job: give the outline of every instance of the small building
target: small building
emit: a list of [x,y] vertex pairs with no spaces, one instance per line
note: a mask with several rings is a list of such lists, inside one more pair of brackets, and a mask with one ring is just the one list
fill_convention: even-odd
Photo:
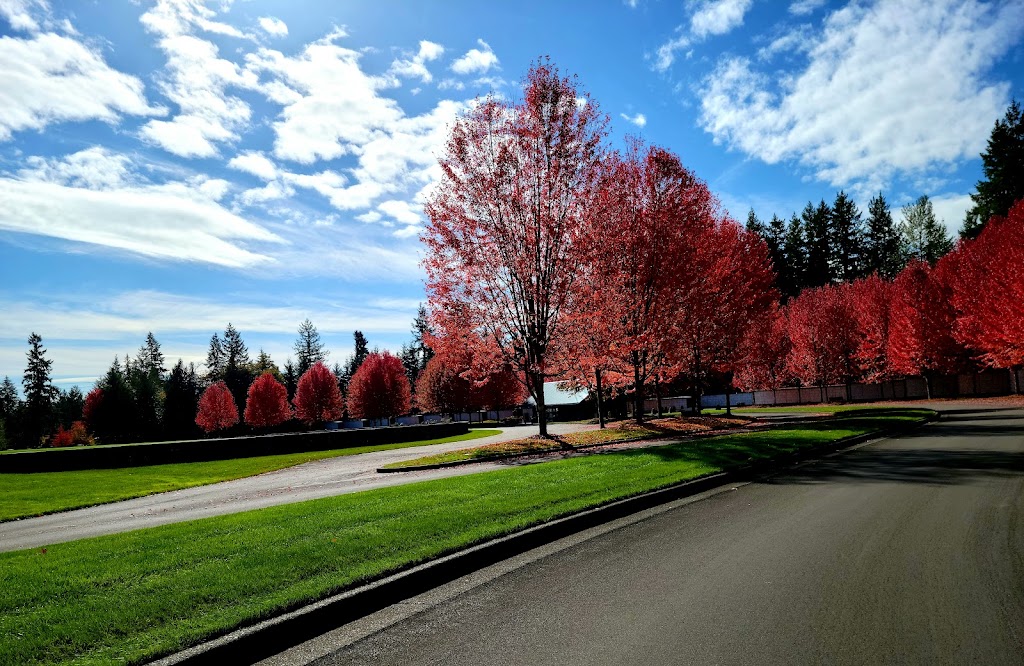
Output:
[[[574,390],[560,387],[561,382],[544,382],[544,400],[548,421],[572,421],[596,418],[596,407],[595,400],[587,389]],[[526,407],[532,414],[536,409],[536,401],[531,397],[526,400]]]

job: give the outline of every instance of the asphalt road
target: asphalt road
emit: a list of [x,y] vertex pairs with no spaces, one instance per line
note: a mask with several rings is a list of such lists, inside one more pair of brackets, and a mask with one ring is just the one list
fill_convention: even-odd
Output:
[[[942,420],[906,437],[876,443],[664,511],[549,554],[384,621],[363,637],[339,630],[338,645],[316,650],[319,664],[893,664],[1024,664],[1024,409],[946,411]],[[301,650],[274,658],[274,663],[300,663]]]

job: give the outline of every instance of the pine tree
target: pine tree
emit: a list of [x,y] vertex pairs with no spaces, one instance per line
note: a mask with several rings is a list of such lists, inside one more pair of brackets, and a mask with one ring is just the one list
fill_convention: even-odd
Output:
[[5,376],[4,380],[0,384],[0,425],[4,430],[4,441],[0,443],[0,448],[7,448],[18,440],[19,419],[21,403],[16,386],[10,378]]
[[756,234],[762,238],[765,238],[767,233],[767,229],[763,222],[757,217],[753,208],[751,208],[748,213],[746,224],[746,229],[751,232]]
[[136,406],[131,387],[119,360],[116,356],[105,376],[97,382],[97,388],[102,390],[103,397],[93,418],[93,430],[102,443],[132,442],[137,436],[136,417]]
[[829,219],[829,232],[830,252],[829,271],[833,280],[842,281],[851,281],[864,275],[863,264],[865,231],[860,212],[854,202],[841,190],[837,195],[832,207]]
[[239,332],[229,323],[224,332],[223,345],[224,361],[223,380],[230,391],[235,401],[238,413],[243,413],[248,389],[253,379],[249,354]]
[[173,439],[189,439],[197,437],[199,433],[195,421],[201,389],[195,366],[190,363],[187,367],[180,358],[171,371],[166,384],[163,417],[162,423],[164,434]]
[[434,351],[427,342],[432,334],[429,322],[429,316],[426,308],[423,304],[419,304],[417,314],[414,320],[412,333],[413,337],[413,348],[416,354],[418,361],[418,372],[422,372],[425,368],[427,364],[435,355]]
[[405,370],[407,376],[411,385],[414,386],[420,372],[419,362],[414,345],[409,345],[403,344],[400,351],[399,357]]
[[354,351],[347,361],[345,371],[346,377],[350,380],[355,374],[366,358],[370,353],[367,340],[361,331],[354,331]]
[[807,258],[806,239],[801,218],[794,214],[791,218],[786,231],[782,252],[783,259],[782,267],[779,271],[779,288],[784,297],[792,297],[797,295],[807,284],[806,272],[807,268]]
[[1019,103],[1015,99],[1008,108],[1004,117],[996,121],[985,150],[981,155],[984,178],[976,184],[977,193],[970,195],[974,204],[967,214],[960,232],[962,238],[976,238],[988,220],[994,215],[1005,216],[1016,201],[1024,198],[1024,114]]
[[56,422],[65,429],[70,429],[73,422],[82,420],[82,414],[84,403],[84,396],[81,391],[76,385],[67,390],[58,391],[55,407]]
[[917,201],[902,208],[903,219],[901,229],[907,251],[908,257],[925,261],[933,265],[950,251],[953,245],[943,226],[936,220],[931,202],[927,196],[921,196]]
[[222,378],[225,364],[225,359],[223,346],[217,333],[215,333],[210,340],[210,344],[205,364],[207,369],[206,374],[206,378],[209,384]]
[[884,278],[893,279],[905,266],[906,260],[899,232],[894,223],[889,206],[883,195],[880,193],[869,201],[866,236],[865,240],[864,267],[866,274],[877,273]]
[[159,343],[155,338],[152,332],[148,332],[144,345],[141,347],[137,356],[137,364],[148,374],[158,379],[162,379],[167,370],[164,366],[165,359],[160,347]]
[[277,380],[282,381],[282,376],[281,371],[269,355],[261,348],[256,360],[252,366],[252,374],[257,377],[265,372],[270,372]]
[[815,287],[830,284],[834,279],[830,260],[833,255],[831,247],[830,220],[832,211],[822,199],[817,208],[809,201],[802,214],[802,218],[806,247],[806,269],[804,286]]
[[49,433],[52,427],[53,405],[57,392],[51,381],[52,360],[46,358],[46,350],[42,345],[42,337],[33,332],[27,340],[30,348],[27,354],[28,361],[22,382],[25,395],[24,420],[23,426],[26,443],[32,446],[39,446],[41,438]]
[[299,337],[293,346],[297,356],[297,369],[300,376],[306,372],[314,363],[326,361],[327,352],[320,338],[318,331],[310,320],[306,319],[300,326],[298,330]]
[[283,382],[287,390],[289,399],[290,400],[294,397],[300,375],[298,374],[297,369],[293,361],[289,357],[286,361],[283,372]]
[[766,229],[766,233],[764,239],[769,251],[769,255],[777,275],[781,275],[781,268],[785,261],[784,250],[787,229],[785,221],[774,214]]

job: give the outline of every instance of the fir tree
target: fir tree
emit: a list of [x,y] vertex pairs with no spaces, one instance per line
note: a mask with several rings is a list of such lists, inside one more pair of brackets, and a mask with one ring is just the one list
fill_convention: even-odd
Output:
[[70,429],[73,422],[82,420],[83,416],[84,396],[81,391],[76,385],[67,390],[59,391],[55,406],[56,420],[59,425],[66,429]]
[[906,260],[900,234],[894,223],[889,206],[883,195],[880,193],[869,201],[866,235],[865,239],[864,268],[866,274],[877,273],[884,278],[893,279],[905,266]]
[[205,364],[207,369],[206,374],[206,379],[210,383],[220,380],[222,378],[225,364],[225,359],[223,346],[217,333],[215,333],[210,340],[209,348]]
[[294,345],[294,349],[297,356],[297,369],[300,376],[306,372],[314,363],[326,361],[327,352],[320,338],[318,331],[310,320],[306,319],[300,326],[298,332],[299,336]]
[[1003,118],[997,120],[988,140],[986,149],[981,155],[984,178],[976,184],[976,193],[971,195],[974,206],[967,212],[960,234],[963,238],[975,238],[993,215],[1005,216],[1016,201],[1024,198],[1024,114],[1019,103],[1015,99],[1008,108]]
[[419,304],[417,314],[414,320],[412,333],[413,337],[413,343],[412,345],[418,360],[418,372],[422,372],[425,368],[427,364],[434,356],[434,352],[427,342],[432,334],[430,326],[428,313],[424,304]]
[[256,360],[252,366],[252,374],[257,377],[261,375],[265,372],[270,372],[277,380],[282,381],[282,375],[279,368],[269,355],[261,348]]
[[953,244],[942,225],[936,220],[931,202],[927,196],[921,196],[917,201],[902,208],[902,218],[901,231],[909,257],[926,261],[933,265],[952,249]]
[[806,246],[806,272],[803,286],[816,287],[832,283],[834,275],[831,269],[831,259],[833,255],[831,248],[830,227],[831,209],[822,199],[817,208],[809,201],[802,214],[802,220]]
[[829,250],[830,254],[829,269],[831,279],[835,281],[851,281],[864,275],[863,262],[865,234],[861,214],[856,205],[844,192],[840,190],[833,204],[829,218]]
[[345,374],[349,380],[353,377],[365,359],[369,354],[368,342],[362,332],[358,330],[354,332],[354,351],[346,363]]
[[199,380],[194,364],[185,365],[180,358],[170,373],[166,384],[163,417],[163,430],[165,435],[173,439],[189,439],[198,437],[200,433],[195,423],[201,389]]
[[18,439],[17,435],[21,403],[16,386],[10,378],[5,376],[4,380],[0,384],[0,425],[4,428],[5,436],[3,446],[9,446]]
[[165,359],[159,343],[155,338],[152,332],[148,332],[144,345],[141,347],[137,356],[137,363],[144,372],[158,379],[163,379],[166,369],[164,366]]
[[300,375],[298,374],[296,365],[290,358],[286,360],[283,371],[283,382],[287,390],[289,401],[294,397]]
[[102,443],[132,442],[136,437],[136,405],[130,385],[119,359],[116,357],[104,377],[96,385],[102,390],[103,396],[93,420],[95,433]]
[[24,417],[23,426],[26,443],[32,446],[38,446],[42,437],[50,432],[53,413],[53,404],[57,394],[51,379],[52,360],[46,358],[46,350],[42,345],[42,337],[33,332],[27,340],[30,348],[27,354],[28,361],[22,382],[25,394]]
[[801,218],[794,214],[790,220],[785,236],[782,252],[783,259],[782,266],[779,272],[779,284],[780,292],[786,297],[796,296],[807,284],[806,272],[807,268],[807,260],[806,239]]
[[763,222],[757,217],[753,208],[751,208],[748,213],[746,224],[746,229],[751,232],[755,233],[762,238],[766,238],[767,229]]
[[243,413],[248,389],[253,377],[251,371],[251,363],[247,348],[239,332],[229,323],[225,330],[222,344],[224,359],[223,380],[228,387],[235,401],[238,413]]

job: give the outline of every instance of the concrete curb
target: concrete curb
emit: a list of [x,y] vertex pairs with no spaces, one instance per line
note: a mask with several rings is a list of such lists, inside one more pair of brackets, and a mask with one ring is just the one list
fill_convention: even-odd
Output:
[[480,569],[562,538],[628,515],[666,503],[701,493],[722,485],[745,481],[788,467],[797,462],[878,439],[883,439],[914,430],[938,418],[937,413],[921,422],[846,438],[743,467],[683,482],[598,506],[472,546],[312,603],[296,608],[150,663],[155,666],[208,665],[220,666],[224,663],[254,663],[326,632]]

